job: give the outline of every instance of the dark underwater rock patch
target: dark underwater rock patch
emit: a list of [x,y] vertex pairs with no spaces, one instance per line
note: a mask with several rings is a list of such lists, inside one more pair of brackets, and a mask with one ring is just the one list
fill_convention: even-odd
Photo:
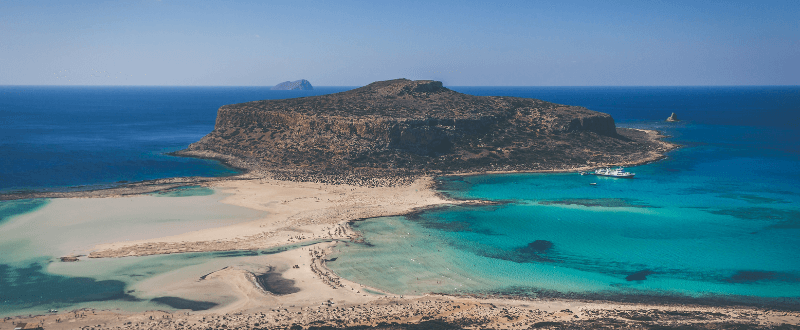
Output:
[[644,204],[637,200],[632,199],[614,198],[600,198],[592,199],[575,198],[573,199],[549,200],[537,202],[542,205],[576,205],[588,207],[625,207],[648,208],[656,208],[653,206]]
[[294,280],[284,278],[281,273],[270,271],[269,272],[255,276],[257,282],[264,290],[277,295],[285,295],[299,292],[301,290],[294,286],[295,282]]
[[795,218],[797,219],[790,219],[771,225],[766,228],[768,229],[800,229],[800,218]]
[[800,211],[762,207],[741,207],[739,208],[733,208],[712,210],[708,210],[709,213],[720,215],[727,215],[746,220],[800,220]]
[[67,304],[98,301],[140,301],[137,298],[125,292],[125,283],[117,280],[99,280],[89,277],[74,277],[51,274],[44,270],[44,265],[39,263],[33,263],[25,267],[14,267],[10,265],[0,263],[0,301],[8,305],[23,305],[28,307],[49,304]]
[[748,194],[722,194],[717,197],[726,198],[740,200],[748,202],[752,204],[766,204],[785,203],[789,203],[784,200],[765,197],[756,195]]
[[529,243],[525,246],[516,249],[512,252],[508,252],[501,255],[496,255],[491,257],[501,259],[520,263],[531,262],[555,262],[555,261],[551,252],[554,245],[552,242],[545,240],[536,240],[536,241]]
[[169,306],[173,308],[180,309],[189,309],[193,311],[207,310],[219,305],[216,303],[205,301],[199,301],[180,298],[179,297],[165,296],[151,299],[151,301]]
[[732,275],[721,280],[724,282],[742,284],[749,284],[764,281],[770,281],[791,282],[793,283],[800,282],[800,277],[795,274],[781,272],[769,271],[745,270],[741,270],[736,272]]
[[[495,236],[499,234],[489,229],[480,227],[480,218],[468,213],[462,213],[457,220],[446,220],[436,215],[438,214],[423,211],[413,212],[404,216],[406,220],[414,222],[424,227],[424,228],[450,232],[471,232],[491,236]],[[463,208],[473,208],[478,207],[483,211],[490,212],[496,209],[491,206],[467,206]]]
[[767,229],[800,229],[800,211],[796,210],[760,207],[743,207],[739,208],[735,208],[711,210],[705,210],[710,213],[720,215],[726,215],[745,220],[772,220],[776,222],[764,228]]
[[725,281],[732,283],[753,283],[758,281],[775,279],[777,274],[776,272],[766,271],[738,271],[733,275]]
[[197,185],[192,185],[188,186],[184,186],[155,192],[148,194],[156,197],[181,197],[202,196],[206,196],[214,194],[214,190],[209,188]]
[[215,252],[214,255],[216,257],[222,257],[224,258],[231,257],[256,256],[260,255],[257,251],[243,250],[236,250],[234,251],[229,251]]
[[553,247],[553,243],[549,241],[545,240],[537,240],[533,242],[528,244],[527,247],[523,248],[523,252],[530,251],[530,252],[541,253],[546,252]]
[[642,270],[629,275],[626,278],[627,281],[642,281],[647,279],[647,276],[652,274],[655,273],[649,270]]

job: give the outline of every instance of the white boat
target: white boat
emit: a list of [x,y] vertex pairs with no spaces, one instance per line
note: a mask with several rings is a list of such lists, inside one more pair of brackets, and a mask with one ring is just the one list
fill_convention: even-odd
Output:
[[607,168],[598,169],[593,172],[588,172],[587,174],[602,176],[621,178],[633,178],[635,175],[635,173],[626,172],[621,166],[615,169]]

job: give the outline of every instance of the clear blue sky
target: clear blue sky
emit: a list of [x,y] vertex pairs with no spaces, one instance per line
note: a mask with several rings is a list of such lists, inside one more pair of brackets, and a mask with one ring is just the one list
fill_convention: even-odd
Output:
[[206,1],[190,0],[70,1],[0,0],[0,85],[270,85],[303,78],[318,86],[360,86],[374,81],[398,78],[442,80],[448,86],[481,86],[706,85],[799,85],[800,75],[800,1],[533,1],[358,1]]

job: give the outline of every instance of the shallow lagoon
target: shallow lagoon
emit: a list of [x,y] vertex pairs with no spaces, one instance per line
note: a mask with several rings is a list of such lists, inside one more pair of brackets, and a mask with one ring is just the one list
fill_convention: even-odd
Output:
[[636,296],[659,300],[670,298],[719,298],[748,303],[763,299],[786,302],[800,298],[800,180],[794,173],[800,164],[796,155],[781,148],[761,149],[765,141],[747,139],[757,133],[746,127],[726,127],[686,123],[667,127],[655,122],[642,122],[630,126],[662,129],[686,147],[671,153],[668,160],[628,169],[638,174],[635,179],[619,179],[572,174],[514,174],[440,178],[441,190],[455,198],[496,200],[501,205],[442,208],[407,217],[379,218],[356,223],[354,227],[364,233],[367,244],[343,246],[331,268],[344,277],[391,292],[409,294],[429,292],[522,294],[532,296],[566,296],[604,299]]
[[[0,315],[37,314],[52,308],[58,309],[86,307],[103,308],[118,308],[131,311],[172,308],[152,299],[171,295],[169,287],[186,279],[193,279],[231,264],[246,264],[253,268],[264,263],[258,259],[271,252],[193,253],[129,258],[89,259],[68,263],[57,261],[60,256],[87,254],[96,244],[161,237],[184,232],[187,225],[197,229],[219,227],[254,220],[264,216],[264,212],[220,203],[227,195],[207,188],[191,187],[165,193],[119,198],[33,200],[9,201],[0,202],[0,210],[3,221],[0,225],[0,250],[4,252],[0,265],[0,290],[3,300],[0,306]],[[226,301],[223,292],[212,299],[219,302]]]

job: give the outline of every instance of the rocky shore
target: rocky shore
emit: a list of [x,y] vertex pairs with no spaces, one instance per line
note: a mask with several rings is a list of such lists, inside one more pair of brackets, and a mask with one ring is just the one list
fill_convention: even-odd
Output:
[[408,298],[386,296],[364,304],[324,304],[316,306],[286,306],[267,308],[260,312],[245,313],[211,314],[186,312],[174,313],[155,311],[132,314],[123,314],[110,311],[80,310],[54,315],[2,319],[9,330],[12,324],[23,323],[39,324],[45,329],[78,329],[95,330],[99,329],[130,330],[161,329],[169,330],[220,329],[797,329],[800,322],[800,313],[775,310],[686,306],[649,306],[606,303],[577,302],[566,304],[555,301],[531,302],[497,299],[479,301],[455,297],[431,296]]
[[492,164],[480,169],[468,168],[450,171],[440,171],[434,170],[425,172],[403,171],[384,171],[376,169],[355,168],[345,173],[326,173],[310,170],[296,169],[290,170],[270,169],[246,160],[212,151],[183,150],[175,155],[219,160],[229,166],[243,170],[242,174],[225,177],[180,177],[119,184],[107,188],[86,190],[53,191],[35,191],[13,192],[0,194],[0,200],[8,200],[42,198],[102,198],[130,196],[158,192],[165,192],[189,186],[214,186],[217,182],[235,181],[262,180],[266,179],[284,181],[356,186],[369,188],[407,186],[424,176],[470,175],[512,173],[548,173],[584,171],[596,168],[615,166],[634,166],[654,162],[664,158],[665,153],[678,147],[678,145],[663,141],[664,136],[658,132],[649,130],[618,128],[621,136],[640,141],[645,141],[648,146],[638,151],[606,161],[589,161],[584,164],[566,164],[553,160],[544,159],[534,164],[537,168],[531,168],[530,164],[521,164],[516,166]]
[[258,101],[224,106],[219,109],[214,131],[175,155],[220,159],[260,175],[282,180],[354,184],[372,186],[403,184],[416,177],[478,172],[512,171],[521,172],[565,171],[588,167],[642,164],[659,159],[676,145],[661,141],[657,133],[640,130],[617,128],[611,115],[579,107],[556,104],[528,98],[476,96],[458,93],[443,87],[441,82],[397,79],[377,82],[342,93],[293,99]]

